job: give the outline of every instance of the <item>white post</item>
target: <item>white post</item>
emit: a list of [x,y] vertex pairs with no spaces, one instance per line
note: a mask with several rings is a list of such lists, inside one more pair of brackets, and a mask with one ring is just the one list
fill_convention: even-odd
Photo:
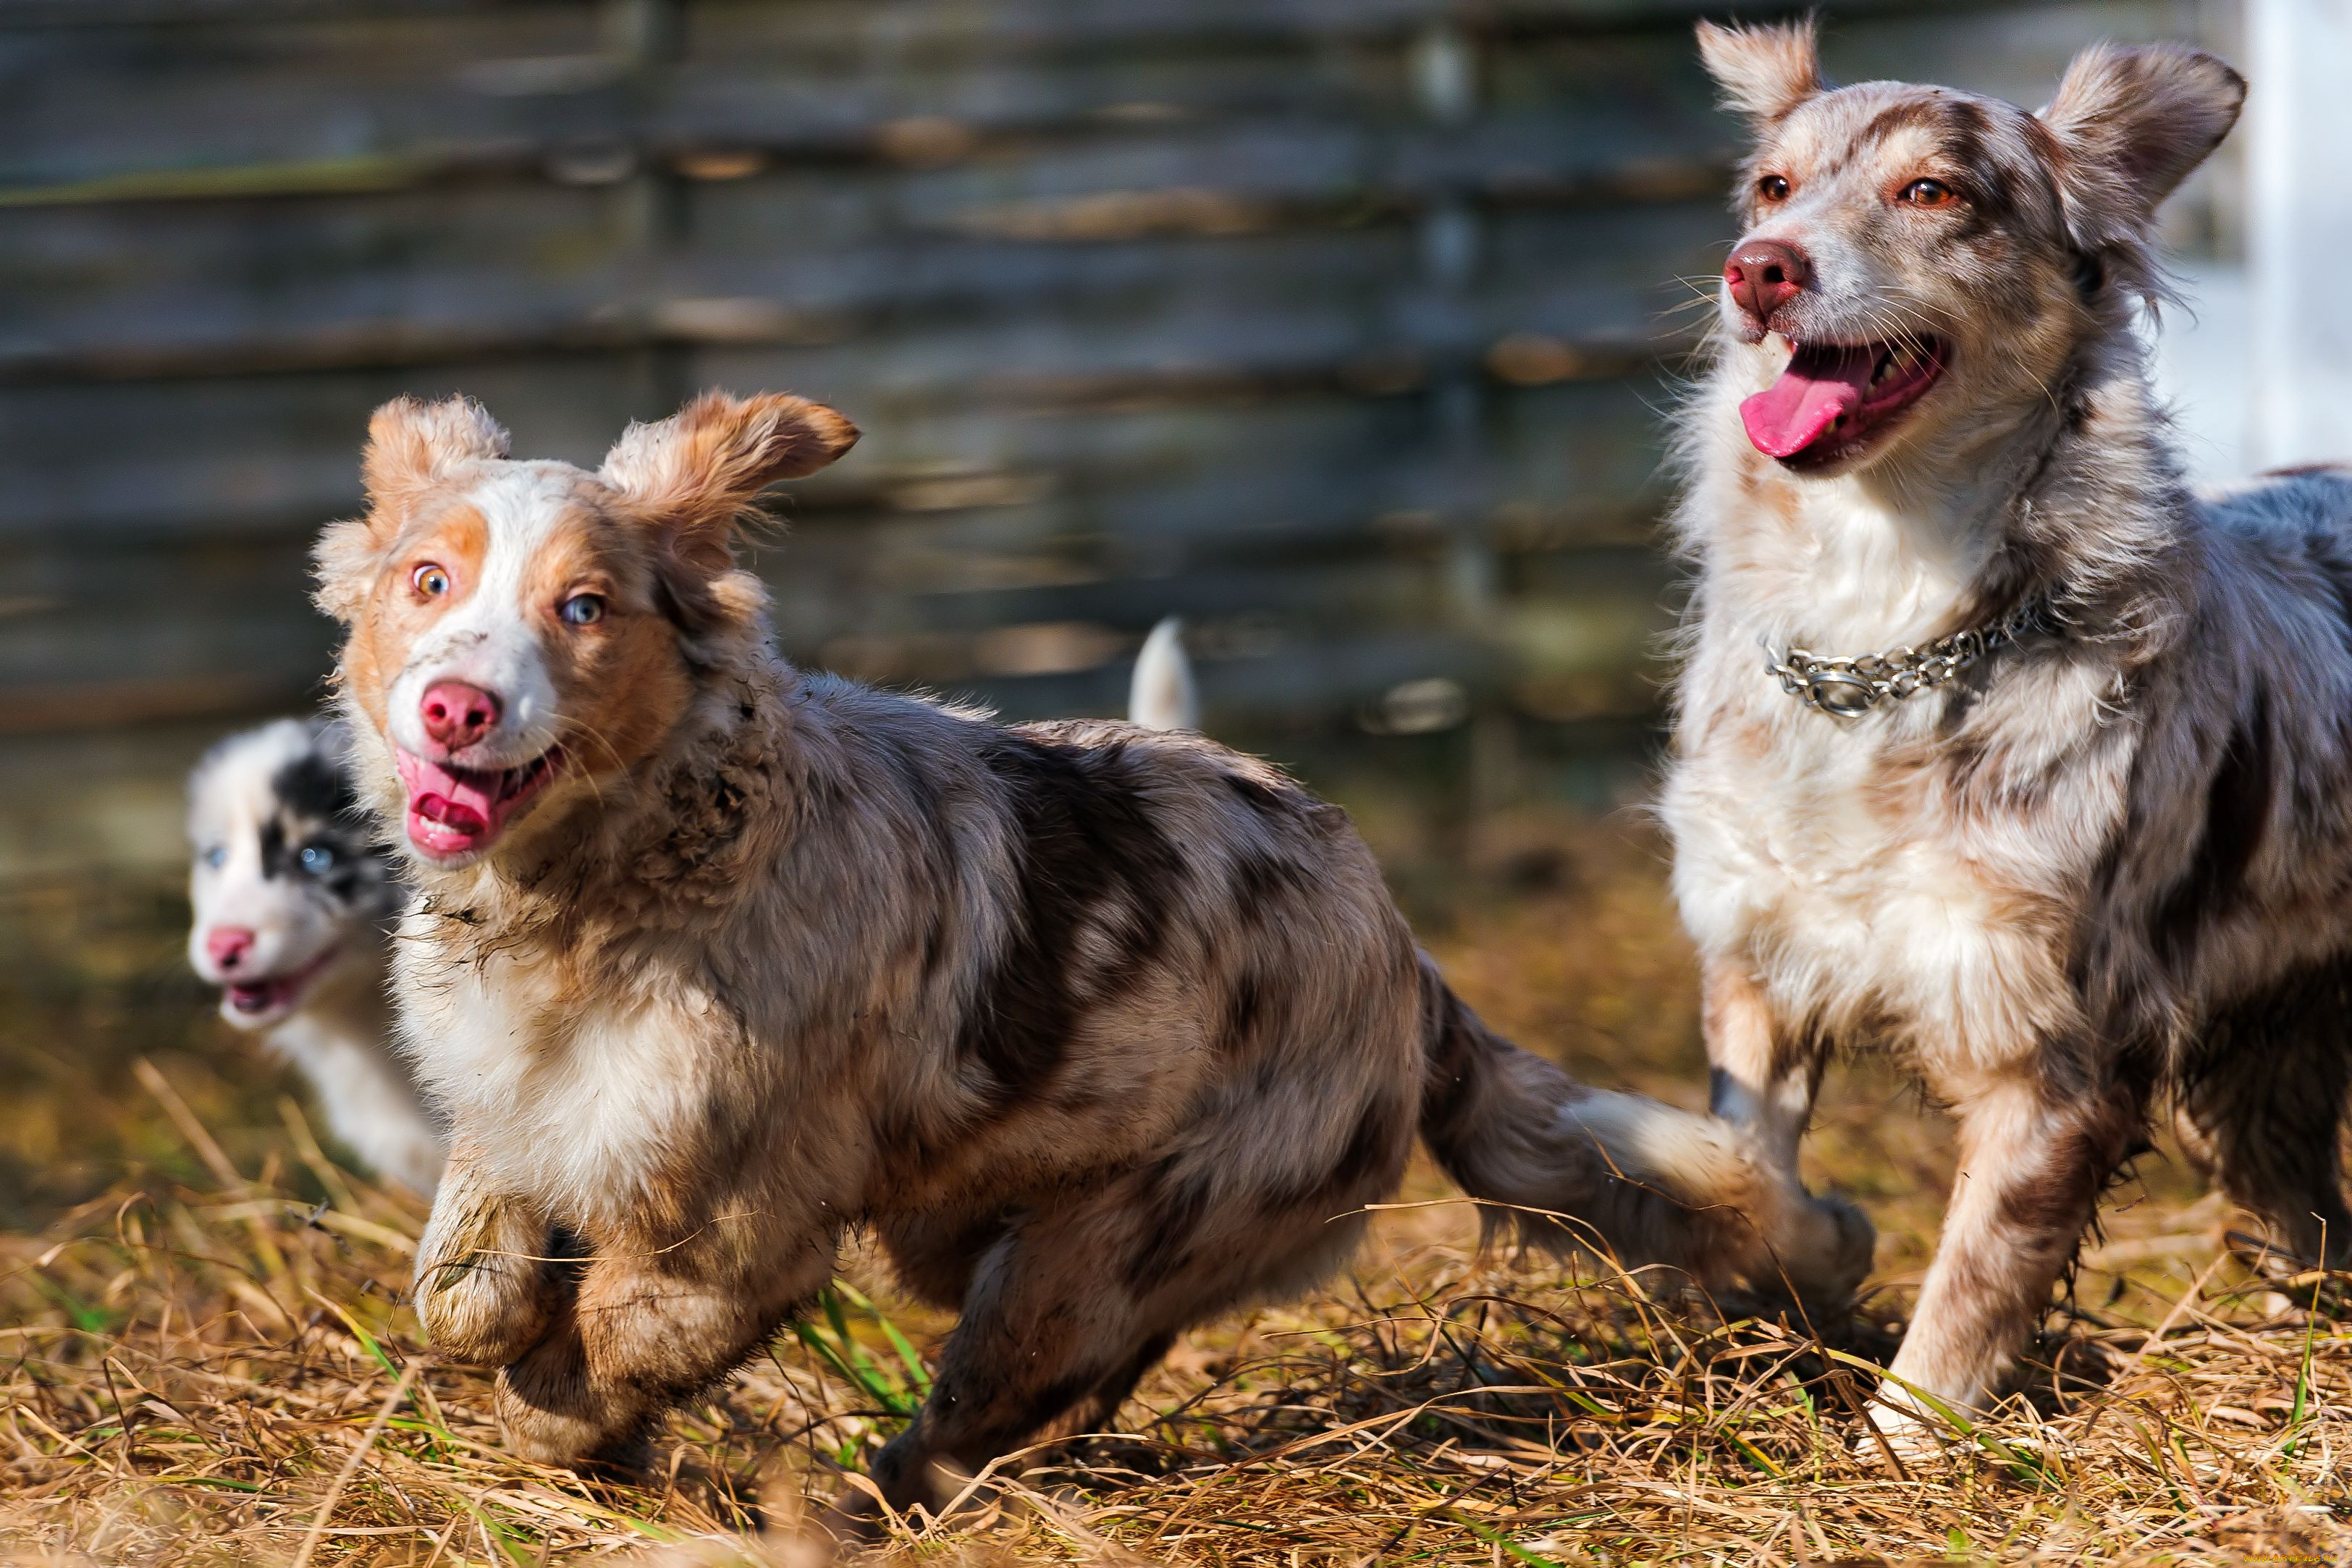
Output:
[[2245,12],[2250,92],[2246,113],[2248,196],[2247,233],[2252,322],[2247,454],[2255,468],[2352,458],[2352,182],[2343,171],[2347,129],[2352,129],[2352,0],[2249,0]]

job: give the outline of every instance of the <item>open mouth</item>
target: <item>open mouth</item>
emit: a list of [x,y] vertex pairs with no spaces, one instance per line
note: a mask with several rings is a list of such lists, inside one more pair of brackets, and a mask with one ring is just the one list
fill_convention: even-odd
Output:
[[1921,337],[1856,344],[1796,343],[1787,368],[1773,385],[1740,403],[1740,416],[1748,437],[1757,449],[1795,468],[1821,466],[1853,454],[1895,426],[1900,416],[1933,386],[1948,368],[1951,346],[1942,339]]
[[292,1011],[310,984],[340,953],[340,946],[331,946],[299,970],[285,975],[228,982],[224,987],[230,1007],[242,1017],[256,1024]]
[[527,763],[501,770],[472,770],[434,761],[396,748],[395,763],[408,797],[404,826],[411,844],[433,860],[456,860],[489,847],[523,805],[541,792],[561,768],[565,755],[558,745]]

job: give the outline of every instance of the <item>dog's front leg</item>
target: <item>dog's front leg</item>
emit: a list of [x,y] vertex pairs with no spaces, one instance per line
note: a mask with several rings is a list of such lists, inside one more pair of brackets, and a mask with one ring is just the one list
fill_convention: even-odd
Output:
[[1720,959],[1707,963],[1703,979],[1703,1028],[1710,1066],[1710,1110],[1717,1116],[1752,1130],[1778,1166],[1793,1180],[1797,1172],[1800,1143],[1810,1121],[1825,1062],[1825,1052],[1811,1037],[1794,1038],[1779,1027],[1759,985],[1747,969]]
[[478,1147],[461,1139],[450,1152],[417,1255],[414,1291],[420,1320],[435,1350],[453,1359],[485,1365],[499,1365],[522,1354],[545,1332],[564,1295],[559,1273],[550,1256],[550,1226],[544,1215],[530,1202],[501,1190],[487,1177]]
[[1747,1132],[1774,1183],[1771,1193],[1750,1200],[1766,1254],[1744,1268],[1754,1283],[1769,1291],[1777,1282],[1810,1301],[1842,1308],[1851,1301],[1871,1268],[1875,1233],[1862,1212],[1834,1194],[1815,1197],[1805,1189],[1799,1168],[1800,1144],[1810,1121],[1825,1062],[1825,1050],[1816,1038],[1780,1028],[1760,987],[1745,967],[1717,960],[1707,964],[1703,980],[1703,1026],[1710,1061],[1710,1111]]
[[832,1277],[837,1238],[815,1226],[794,1232],[757,1215],[719,1217],[682,1242],[635,1235],[601,1237],[582,1275],[575,1300],[543,1339],[500,1372],[495,1393],[496,1410],[514,1447],[529,1458],[553,1464],[590,1459],[632,1469],[643,1464],[642,1441],[670,1405],[720,1380],[754,1351],[794,1309],[815,1296]]
[[1965,1415],[1990,1402],[2022,1342],[2048,1309],[2052,1287],[2073,1255],[2107,1176],[2120,1161],[2142,1114],[2142,1095],[2115,1084],[2067,1092],[2023,1067],[1958,1094],[1938,1085],[1956,1103],[1960,1122],[1960,1164],[1939,1240],[1910,1327],[1872,1410],[1881,1430],[1915,1453],[1935,1447],[1927,1433],[1944,1423],[1907,1390],[1917,1389]]

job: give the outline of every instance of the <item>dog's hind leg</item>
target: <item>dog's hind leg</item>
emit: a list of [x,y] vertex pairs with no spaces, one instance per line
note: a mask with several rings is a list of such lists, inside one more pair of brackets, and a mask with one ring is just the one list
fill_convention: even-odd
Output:
[[2105,1184],[2141,1125],[2145,1093],[2119,1080],[2068,1092],[2022,1067],[1988,1082],[1937,1086],[1956,1105],[1960,1123],[1960,1164],[1935,1254],[1909,1328],[1872,1413],[1882,1430],[1909,1442],[1938,1422],[1908,1390],[1917,1389],[1962,1413],[1981,1409],[1991,1399],[2019,1347],[2050,1305],[2052,1288],[2073,1256]]
[[[1384,1114],[1397,1131],[1363,1167],[1325,1185],[1314,1181],[1278,1194],[1233,1180],[1233,1147],[1205,1141],[1180,1158],[1124,1175],[1018,1221],[979,1262],[962,1315],[944,1347],[938,1376],[919,1417],[877,1456],[871,1476],[893,1510],[939,1501],[941,1465],[969,1474],[1024,1444],[1095,1429],[1109,1420],[1183,1328],[1247,1300],[1279,1296],[1325,1275],[1352,1251],[1364,1228],[1360,1205],[1392,1186],[1404,1152],[1405,1114],[1398,1108]],[[870,1500],[849,1496],[837,1507],[836,1526],[850,1535],[871,1531]],[[1252,1128],[1236,1123],[1232,1132],[1245,1142]]]
[[[1148,1320],[1143,1303],[1117,1279],[1105,1279],[1104,1259],[1118,1247],[1122,1202],[1097,1200],[1067,1211],[1030,1216],[1006,1234],[979,1262],[962,1315],[943,1349],[940,1367],[929,1397],[915,1421],[877,1455],[871,1475],[891,1509],[902,1511],[918,1503],[936,1504],[934,1467],[943,1463],[971,1473],[1084,1406],[1090,1412],[1124,1396],[1168,1344],[1172,1326]],[[840,1520],[854,1533],[866,1528],[866,1500],[846,1497]]]
[[2318,1264],[2339,1268],[2352,1258],[2352,1215],[2343,1199],[2339,1131],[2352,1079],[2352,1058],[2341,1035],[2352,1008],[2352,971],[2333,966],[2229,1010],[2210,1022],[2200,1047],[2180,1074],[2179,1120],[2188,1124],[2192,1152],[2213,1172],[2230,1198],[2267,1220],[2296,1267]]

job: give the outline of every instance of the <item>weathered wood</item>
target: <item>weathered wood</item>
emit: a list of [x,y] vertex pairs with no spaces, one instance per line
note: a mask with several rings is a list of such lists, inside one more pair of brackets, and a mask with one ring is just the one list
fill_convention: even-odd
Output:
[[[659,416],[700,385],[786,386],[837,403],[868,432],[852,458],[782,502],[790,531],[759,554],[792,655],[980,695],[1017,713],[1112,710],[1136,639],[1165,612],[1193,619],[1213,721],[1346,722],[1396,683],[1437,676],[1546,720],[1638,710],[1671,574],[1649,542],[1661,495],[1660,382],[1706,315],[1727,224],[1718,196],[1738,140],[1691,57],[1685,0],[0,0],[0,731],[60,731],[299,703],[319,689],[331,632],[304,600],[307,536],[357,504],[356,446],[369,409],[397,393],[472,392],[514,426],[518,448],[592,463],[628,419]],[[1845,76],[1918,71],[2032,100],[2080,41],[2193,26],[2187,1],[2011,5],[1870,0],[1837,7],[1829,63]]]

